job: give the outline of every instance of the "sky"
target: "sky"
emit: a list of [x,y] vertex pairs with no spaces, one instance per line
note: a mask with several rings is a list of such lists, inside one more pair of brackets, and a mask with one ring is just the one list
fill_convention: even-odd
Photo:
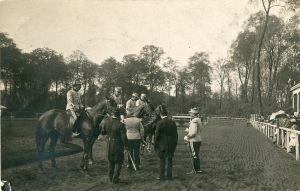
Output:
[[25,52],[29,52],[37,48],[48,47],[61,53],[66,57],[76,50],[82,50],[91,61],[100,64],[105,59],[111,56],[121,61],[125,54],[138,54],[144,45],[154,45],[162,48],[165,52],[165,57],[169,56],[178,62],[180,66],[187,65],[188,59],[196,52],[204,51],[208,53],[212,62],[226,56],[232,42],[237,36],[250,14],[258,11],[259,5],[250,4],[248,0],[145,0],[114,0],[110,1],[106,0],[0,0],[0,32],[8,33],[9,37],[13,38],[19,48]]

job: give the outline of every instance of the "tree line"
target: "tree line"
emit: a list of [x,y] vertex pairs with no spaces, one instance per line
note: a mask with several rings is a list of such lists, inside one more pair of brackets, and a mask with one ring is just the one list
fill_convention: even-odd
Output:
[[[77,50],[67,57],[49,48],[38,48],[28,53],[23,53],[6,33],[0,33],[1,63],[1,80],[2,84],[1,99],[1,104],[7,106],[9,111],[16,112],[26,111],[33,112],[43,112],[52,108],[64,109],[66,102],[66,93],[71,87],[74,79],[80,79],[82,83],[83,99],[84,106],[92,106],[107,95],[111,95],[114,87],[118,86],[122,87],[125,101],[130,98],[131,92],[146,93],[155,106],[163,101],[172,112],[186,113],[190,107],[199,107],[202,113],[208,114],[246,115],[253,113],[267,114],[275,110],[291,107],[291,100],[290,87],[296,82],[300,82],[300,33],[299,24],[300,18],[299,14],[295,14],[287,20],[271,14],[270,10],[277,5],[275,0],[261,0],[264,10],[253,14],[245,21],[243,29],[232,43],[226,58],[221,58],[214,62],[210,61],[209,54],[201,51],[195,53],[188,60],[186,66],[180,67],[177,61],[166,55],[163,48],[153,45],[144,45],[138,54],[125,54],[120,62],[113,57],[109,57],[99,64],[93,62],[81,51]],[[212,80],[216,80],[219,85],[219,92],[212,92]],[[297,1],[286,1],[290,8],[298,9]]]

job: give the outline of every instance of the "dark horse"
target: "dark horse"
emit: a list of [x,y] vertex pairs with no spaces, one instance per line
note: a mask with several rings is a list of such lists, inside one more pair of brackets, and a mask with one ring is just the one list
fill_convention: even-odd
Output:
[[[55,155],[55,149],[59,136],[70,136],[72,132],[72,128],[69,125],[69,117],[64,110],[53,109],[46,112],[39,118],[38,125],[36,131],[36,143],[38,155],[39,166],[42,167],[42,163],[44,150],[46,142],[50,137],[49,154],[51,160],[52,166],[56,168]],[[97,104],[88,111],[84,110],[81,112],[77,122],[78,128],[80,132],[80,137],[83,141],[83,155],[82,162],[80,166],[84,171],[88,171],[88,159],[93,160],[92,147],[100,132],[98,126],[104,117],[110,112],[112,107],[116,107],[116,102],[112,99],[107,98],[103,101]]]
[[143,106],[144,107],[139,108],[135,114],[137,117],[142,119],[142,123],[144,128],[144,134],[143,141],[142,152],[144,152],[144,148],[146,147],[149,153],[151,151],[152,139],[152,138],[155,133],[156,127],[156,123],[161,120],[161,119],[160,115],[163,109],[165,110],[166,109],[164,104],[162,104],[158,105],[154,110],[154,106],[150,103],[147,104]]

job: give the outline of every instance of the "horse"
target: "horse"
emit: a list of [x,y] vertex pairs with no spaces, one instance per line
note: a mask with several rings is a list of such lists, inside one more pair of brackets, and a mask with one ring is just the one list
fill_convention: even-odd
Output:
[[[72,127],[69,126],[69,120],[70,118],[66,111],[55,109],[53,109],[46,112],[39,118],[38,123],[36,130],[36,144],[37,148],[38,156],[39,167],[42,168],[43,155],[46,142],[50,139],[49,151],[49,155],[51,160],[52,167],[57,167],[54,154],[56,145],[58,140],[59,136],[71,136],[72,131]],[[85,110],[81,111],[76,123],[80,132],[80,137],[83,141],[83,155],[82,160],[80,166],[82,170],[88,172],[88,160],[93,161],[93,155],[92,148],[95,141],[100,133],[98,126],[105,116],[110,112],[112,107],[116,107],[117,105],[115,101],[111,98],[107,98],[100,102],[90,109],[89,111]]]
[[152,138],[155,133],[156,127],[156,123],[161,120],[161,119],[160,115],[163,109],[166,109],[164,104],[162,104],[162,103],[155,108],[154,107],[151,103],[147,103],[141,107],[136,109],[135,115],[139,118],[141,118],[144,129],[144,131],[143,144],[141,149],[143,154],[145,146],[147,148],[148,152],[151,152]]

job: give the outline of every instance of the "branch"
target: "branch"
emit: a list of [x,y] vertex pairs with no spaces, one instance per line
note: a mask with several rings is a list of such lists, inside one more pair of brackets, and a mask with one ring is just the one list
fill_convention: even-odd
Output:
[[261,0],[263,5],[263,7],[265,11],[266,13],[267,11],[264,0]]
[[281,5],[277,5],[279,4],[270,6],[270,8],[277,7],[287,8],[285,6]]

